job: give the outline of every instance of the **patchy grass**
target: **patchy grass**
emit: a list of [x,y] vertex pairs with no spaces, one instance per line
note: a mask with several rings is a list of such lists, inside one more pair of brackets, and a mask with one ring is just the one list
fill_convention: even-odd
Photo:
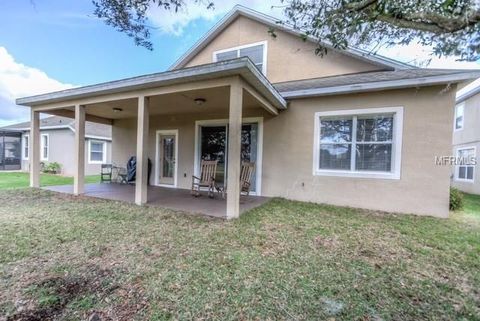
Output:
[[104,320],[167,320],[172,319],[251,320],[480,320],[480,216],[476,211],[477,197],[467,196],[466,212],[453,213],[450,219],[442,219],[388,214],[370,211],[304,203],[276,199],[234,221],[210,219],[152,207],[139,207],[125,203],[65,195],[41,190],[25,189],[13,191],[0,191],[0,313],[8,320],[82,320],[95,313]]
[[[24,188],[29,186],[29,173],[23,172],[0,172],[0,190],[5,189]],[[57,175],[49,174],[41,174],[41,186],[69,185],[73,183],[73,177],[69,177]],[[85,176],[85,183],[96,183],[100,181],[100,175],[93,175],[91,176]]]

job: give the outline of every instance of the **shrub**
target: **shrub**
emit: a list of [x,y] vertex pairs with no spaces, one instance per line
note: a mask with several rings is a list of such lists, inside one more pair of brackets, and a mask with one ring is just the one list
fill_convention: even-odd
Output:
[[461,193],[458,189],[451,187],[450,190],[450,200],[449,204],[450,210],[455,211],[462,209],[464,204],[464,200],[462,192]]
[[59,173],[61,169],[61,165],[57,162],[50,162],[52,163],[44,164],[43,171],[46,173],[55,173],[53,174]]

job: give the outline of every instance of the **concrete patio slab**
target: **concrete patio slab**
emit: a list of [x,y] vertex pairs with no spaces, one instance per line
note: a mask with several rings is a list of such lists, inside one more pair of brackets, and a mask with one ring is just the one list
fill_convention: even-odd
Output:
[[[206,196],[206,192],[199,197],[194,197],[190,194],[190,190],[153,186],[148,186],[148,200],[147,205],[155,206],[215,217],[225,218],[226,210],[226,200],[222,198],[219,194],[215,194],[215,198],[211,199]],[[85,184],[85,191],[84,195],[98,198],[123,201],[134,203],[135,193],[135,186],[131,185],[111,184]],[[240,212],[242,213],[246,211],[259,206],[267,202],[270,198],[258,196],[242,196],[240,199]],[[57,192],[73,194],[73,185],[63,185],[61,186],[53,186],[43,187],[43,189]]]

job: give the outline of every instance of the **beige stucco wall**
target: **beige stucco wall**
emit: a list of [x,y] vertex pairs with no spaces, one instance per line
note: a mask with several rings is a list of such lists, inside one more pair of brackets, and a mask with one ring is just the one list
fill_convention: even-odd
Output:
[[[68,129],[59,129],[55,130],[42,130],[41,134],[49,134],[49,155],[48,160],[40,160],[47,163],[57,162],[61,164],[61,174],[67,176],[74,176],[74,132]],[[101,164],[89,164],[88,159],[88,139],[86,139],[85,146],[85,175],[99,175],[101,170]],[[107,163],[111,163],[111,142],[107,142]],[[29,160],[22,159],[22,170],[27,171],[29,170]],[[23,136],[22,138],[22,153],[23,151]]]
[[240,16],[225,29],[187,64],[187,66],[194,66],[213,62],[213,52],[219,50],[263,41],[267,41],[267,78],[273,83],[302,79],[353,73],[375,70],[379,71],[380,67],[340,53],[334,50],[329,50],[327,56],[321,57],[315,54],[316,45],[312,42],[304,41],[298,37],[282,31],[276,31],[277,37],[273,38],[268,34],[269,27],[246,17]]
[[[480,94],[478,94],[464,101],[465,106],[464,109],[464,128],[461,130],[454,131],[453,136],[453,146],[452,155],[456,156],[457,149],[463,147],[476,147],[476,157],[480,162]],[[476,164],[474,172],[474,182],[464,182],[453,179],[451,185],[467,193],[480,194],[480,164]],[[452,168],[452,174],[456,169]],[[454,174],[451,175],[454,179]],[[453,127],[453,121],[452,123],[452,129]]]
[[[275,117],[264,113],[260,109],[247,112],[244,117],[262,116],[264,125],[262,181],[262,196],[278,196],[297,200],[408,213],[423,214],[444,217],[448,216],[448,197],[450,181],[450,168],[446,166],[435,166],[435,155],[448,155],[451,149],[454,88],[447,92],[442,92],[443,87],[431,87],[427,88],[398,90],[350,95],[323,97],[291,101],[288,110]],[[312,175],[313,159],[314,113],[319,111],[404,106],[402,163],[400,180],[319,176]],[[179,129],[178,188],[189,188],[194,168],[195,120],[228,118],[226,114],[154,116],[150,118],[149,150],[148,155],[155,165],[155,131],[163,129]],[[115,120],[112,131],[113,137],[112,158],[115,163],[124,164],[131,155],[135,155],[136,119]]]
[[[148,148],[148,156],[152,162],[152,172],[150,178],[151,185],[155,184],[156,139],[156,132],[159,130],[170,130],[174,129],[178,130],[177,188],[187,189],[191,187],[191,177],[194,173],[195,133],[195,121],[202,120],[228,119],[227,108],[225,112],[212,114],[188,114],[163,116],[150,116],[150,124]],[[130,118],[129,119],[115,120],[112,129],[113,144],[112,145],[112,159],[115,164],[125,167],[129,158],[136,155],[136,119]],[[268,115],[260,108],[243,112],[243,117],[263,117]]]
[[[448,155],[450,151],[452,111],[454,100],[454,88],[447,93],[442,93],[442,87],[427,88],[399,90],[298,100],[291,103],[288,110],[277,117],[265,122],[264,164],[269,164],[263,171],[263,190],[265,195],[280,196],[292,199],[398,212],[422,214],[444,217],[448,216],[448,198],[450,179],[450,168],[446,166],[435,166],[435,155]],[[401,159],[401,180],[316,176],[312,176],[313,158],[313,145],[314,113],[319,111],[396,106],[404,106],[402,161]],[[287,147],[289,153],[277,153]]]

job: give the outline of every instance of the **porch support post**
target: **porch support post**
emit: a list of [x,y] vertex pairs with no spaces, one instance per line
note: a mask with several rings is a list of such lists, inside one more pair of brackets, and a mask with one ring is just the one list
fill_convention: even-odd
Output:
[[30,138],[29,150],[30,164],[30,187],[34,187],[36,188],[40,187],[40,126],[40,113],[32,109],[31,112]]
[[75,167],[74,176],[74,194],[79,195],[84,193],[84,184],[85,162],[85,107],[81,105],[75,105],[75,140],[74,163]]
[[228,152],[227,175],[227,198],[226,217],[227,219],[238,218],[240,214],[240,185],[241,157],[241,140],[243,93],[243,89],[240,80],[237,78],[230,86],[229,124],[228,141]]
[[138,99],[137,134],[137,152],[136,175],[135,198],[135,203],[138,205],[142,205],[147,203],[147,196],[148,188],[147,184],[148,180],[148,144],[149,122],[149,103],[148,98],[144,96],[140,96]]

